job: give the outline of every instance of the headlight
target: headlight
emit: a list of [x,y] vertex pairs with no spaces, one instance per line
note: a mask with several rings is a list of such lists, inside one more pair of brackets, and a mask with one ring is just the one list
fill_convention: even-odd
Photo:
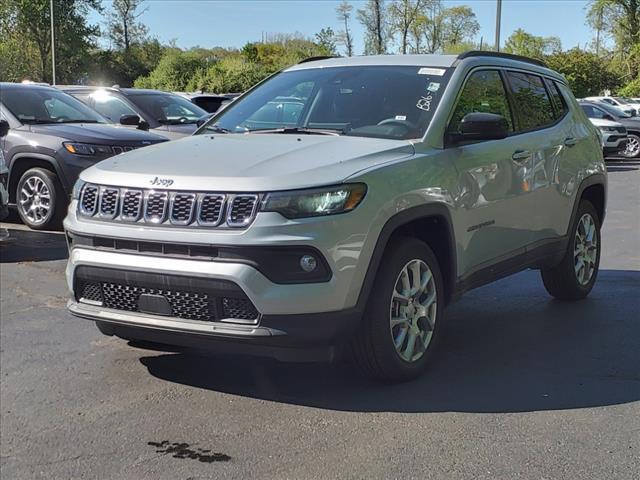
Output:
[[617,128],[616,127],[600,126],[602,127],[598,127],[601,131],[606,132],[617,132]]
[[67,151],[73,154],[86,156],[101,155],[110,155],[114,153],[111,147],[107,145],[97,145],[81,143],[69,142],[64,142],[63,145]]
[[268,193],[262,203],[262,211],[277,212],[290,219],[337,214],[347,212],[356,208],[365,196],[367,188],[365,184],[355,183],[315,189]]
[[78,179],[75,183],[72,192],[72,200],[78,200],[80,196],[82,189],[86,183],[86,182],[80,179]]

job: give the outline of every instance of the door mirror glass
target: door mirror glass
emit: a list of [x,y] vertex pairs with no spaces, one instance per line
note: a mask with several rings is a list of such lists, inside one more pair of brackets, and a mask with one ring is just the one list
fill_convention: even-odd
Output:
[[9,125],[7,121],[5,120],[0,120],[0,138],[1,138],[7,135],[9,130]]
[[507,137],[509,133],[509,124],[506,118],[501,115],[489,113],[477,112],[466,114],[460,123],[459,135],[454,135],[454,140],[459,142],[464,141],[470,141],[493,140],[502,139]]
[[120,124],[128,126],[138,126],[140,123],[140,118],[138,115],[128,114],[124,114],[126,115],[121,115],[119,119]]

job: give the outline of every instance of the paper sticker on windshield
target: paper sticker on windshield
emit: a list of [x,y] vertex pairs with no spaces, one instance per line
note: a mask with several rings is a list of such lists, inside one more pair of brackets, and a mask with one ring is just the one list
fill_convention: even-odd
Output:
[[418,101],[416,105],[417,108],[426,111],[430,111],[431,101],[432,103],[433,98],[431,94],[429,94],[429,95],[421,97]]
[[442,76],[445,74],[446,70],[445,69],[431,68],[427,67],[423,67],[419,69],[418,74],[421,75],[429,75]]
[[404,121],[406,120],[406,116],[404,115],[396,115],[395,118],[395,120]]
[[435,92],[439,90],[440,86],[440,83],[434,82],[430,82],[427,88],[427,90],[431,92]]

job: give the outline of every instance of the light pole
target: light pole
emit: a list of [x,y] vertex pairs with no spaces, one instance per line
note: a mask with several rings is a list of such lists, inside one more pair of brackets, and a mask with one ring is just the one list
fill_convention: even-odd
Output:
[[55,54],[55,46],[54,23],[54,17],[53,0],[50,0],[50,19],[51,39],[51,43],[52,65],[52,84],[56,86],[56,77]]
[[501,10],[502,0],[497,0],[496,19],[495,43],[495,49],[498,53],[500,50],[500,38],[501,16]]

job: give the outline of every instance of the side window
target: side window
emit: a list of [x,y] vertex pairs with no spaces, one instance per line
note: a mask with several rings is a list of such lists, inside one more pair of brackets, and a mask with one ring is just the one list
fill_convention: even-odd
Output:
[[604,118],[604,112],[590,105],[581,105],[582,110],[584,111],[587,116],[587,117],[592,118],[600,119]]
[[519,130],[524,131],[536,129],[551,124],[555,121],[553,108],[541,77],[531,74],[509,71],[507,75],[511,90],[514,100],[514,104],[517,111]]
[[544,79],[546,84],[549,92],[554,109],[556,119],[562,118],[569,110],[566,102],[564,98],[560,92],[556,83],[548,79]]
[[124,115],[138,115],[135,111],[121,99],[104,92],[99,91],[90,95],[91,105],[92,107],[104,116],[108,118],[113,122],[117,123],[120,121],[120,117]]
[[509,131],[513,132],[513,123],[506,91],[499,72],[496,70],[483,70],[472,73],[468,78],[466,83],[463,88],[448,128],[448,132],[458,132],[460,128],[460,123],[464,116],[470,113],[478,112],[498,114],[506,118],[509,125]]

